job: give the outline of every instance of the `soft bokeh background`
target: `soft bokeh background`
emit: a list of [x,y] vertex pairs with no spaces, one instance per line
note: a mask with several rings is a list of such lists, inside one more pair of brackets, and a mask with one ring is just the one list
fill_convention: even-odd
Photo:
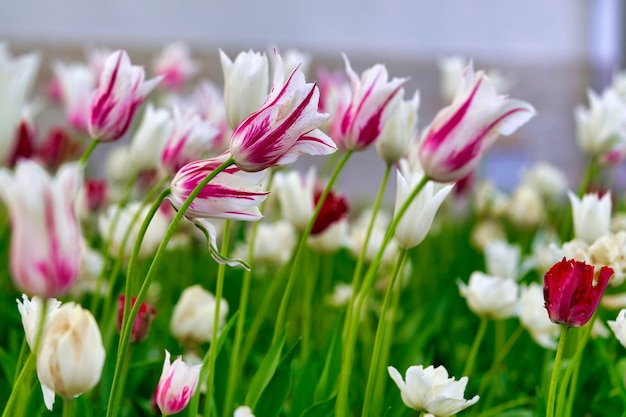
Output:
[[[313,54],[312,78],[316,66],[322,63],[341,69],[340,53],[346,53],[356,70],[360,71],[378,62],[386,63],[391,75],[411,77],[407,88],[410,95],[418,87],[421,92],[420,126],[424,127],[443,104],[439,94],[437,59],[449,54],[460,54],[474,59],[477,68],[498,68],[513,81],[510,95],[532,102],[539,115],[512,137],[501,141],[486,161],[484,172],[507,189],[517,182],[519,169],[535,159],[546,159],[566,170],[573,184],[577,181],[581,157],[575,145],[573,110],[578,103],[586,102],[585,91],[590,86],[597,90],[608,84],[611,74],[621,67],[623,6],[619,0],[419,0],[318,0],[314,2],[279,0],[252,1],[162,0],[111,0],[103,1],[55,0],[0,1],[0,38],[8,41],[15,53],[37,49],[44,55],[40,80],[48,79],[52,59],[82,59],[84,47],[92,45],[128,49],[133,61],[149,65],[153,56],[168,42],[179,40],[189,43],[202,64],[204,73],[219,84],[223,81],[216,49],[222,48],[231,56],[244,49],[297,48]],[[371,178],[376,185],[382,166],[373,152],[357,156],[342,182],[349,182],[353,192],[369,191],[373,186],[362,178]]]

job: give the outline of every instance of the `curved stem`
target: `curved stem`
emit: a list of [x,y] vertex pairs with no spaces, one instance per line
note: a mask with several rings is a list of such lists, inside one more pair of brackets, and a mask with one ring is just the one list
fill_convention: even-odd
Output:
[[563,325],[561,333],[554,363],[551,376],[548,396],[546,413],[546,417],[553,417],[555,409],[555,397],[560,365],[562,359],[564,348],[567,332],[569,328]]
[[[128,315],[126,313],[131,301],[130,290],[130,281],[133,277],[137,258],[143,237],[152,218],[148,215],[142,225],[130,257],[127,278],[127,287],[128,293],[125,293],[124,317],[118,350],[114,375],[107,410],[107,417],[119,416],[119,402],[122,394],[120,388],[121,368],[126,355],[132,330],[132,324],[147,293],[150,284],[155,275],[168,243],[172,236],[178,224],[193,201],[207,184],[222,171],[234,163],[233,159],[229,158],[199,183],[189,195],[172,220],[159,246],[133,306]],[[156,212],[160,203],[151,206],[151,212]],[[169,189],[161,193],[162,197]]]
[[461,376],[471,376],[481,342],[484,337],[489,320],[486,318],[481,318],[480,324],[475,336],[474,340],[467,358],[465,362],[465,365]]
[[[231,409],[230,405],[233,401],[235,391],[236,383],[242,371],[245,361],[245,357],[240,357],[240,353],[243,340],[243,332],[245,324],[251,283],[252,273],[252,269],[244,269],[239,305],[239,314],[237,319],[235,335],[233,343],[232,353],[230,359],[226,391],[224,404],[223,417],[228,417]],[[252,223],[250,238],[248,244],[248,252],[247,261],[250,266],[253,262],[258,227],[260,223],[259,221]],[[267,188],[269,191],[271,189],[274,177],[274,170],[271,170]],[[260,208],[262,213],[267,199],[261,203]]]
[[315,221],[320,212],[326,198],[342,169],[354,151],[348,150],[344,155],[335,169],[318,201],[314,212],[300,238],[299,243],[294,256],[290,274],[281,301],[274,329],[272,343],[274,343],[280,334],[283,328],[289,299],[292,290],[295,284],[300,262],[301,256]]
[[86,166],[87,161],[97,146],[99,145],[100,141],[96,139],[93,139],[90,143],[88,147],[82,155],[79,160],[79,162],[82,166]]
[[372,355],[366,387],[365,396],[362,412],[362,416],[367,417],[370,415],[374,385],[380,364],[379,361],[382,348],[383,335],[385,330],[386,316],[392,296],[393,289],[402,268],[407,257],[407,250],[404,249],[400,251],[391,279],[389,281],[382,307],[376,332],[373,354]]
[[[384,172],[374,204],[372,208],[371,218],[369,222],[365,238],[355,268],[352,279],[352,293],[346,311],[346,321],[350,321],[352,317],[355,297],[359,289],[361,274],[371,235],[384,194],[387,185],[391,170],[391,165],[387,165]],[[347,337],[344,333],[343,338]]]
[[430,179],[428,176],[424,176],[419,182],[394,216],[388,228],[380,248],[369,267],[365,276],[361,287],[355,300],[355,312],[350,319],[344,322],[343,336],[345,335],[342,350],[342,366],[335,409],[335,416],[341,417],[347,415],[348,409],[348,392],[350,384],[350,380],[355,351],[356,338],[359,320],[363,305],[374,281],[386,247],[393,237],[395,233],[395,229],[415,198]]
[[[219,326],[220,310],[222,298],[226,264],[220,263],[218,267],[216,288],[215,297],[215,307],[213,323],[212,336],[209,351],[207,380],[205,406],[204,417],[211,417],[211,410],[208,405],[211,401],[213,394],[214,375],[217,349],[216,350]],[[230,227],[231,223],[230,220],[226,220],[224,226],[220,252],[225,256],[228,254]],[[224,404],[224,408],[228,408],[229,404]]]

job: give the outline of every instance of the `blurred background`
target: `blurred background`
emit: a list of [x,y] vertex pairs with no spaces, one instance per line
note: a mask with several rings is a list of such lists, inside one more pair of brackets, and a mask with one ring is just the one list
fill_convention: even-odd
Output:
[[[202,66],[203,74],[221,85],[222,77],[217,51],[220,47],[232,58],[241,50],[262,50],[296,48],[313,56],[310,79],[315,78],[315,68],[323,64],[335,69],[342,69],[341,53],[348,55],[357,73],[376,63],[385,63],[392,77],[411,77],[406,89],[410,96],[416,88],[421,91],[420,128],[424,128],[443,104],[439,86],[438,60],[447,55],[458,54],[474,60],[476,68],[498,69],[510,83],[510,95],[531,102],[539,115],[510,138],[503,138],[489,156],[483,171],[504,188],[511,188],[518,180],[517,174],[522,167],[538,159],[547,160],[566,170],[572,184],[577,183],[582,157],[575,144],[574,107],[586,102],[585,90],[590,87],[598,91],[609,83],[613,73],[623,67],[624,5],[618,0],[342,0],[318,0],[314,2],[278,0],[253,1],[201,0],[111,0],[103,1],[55,0],[0,1],[0,39],[7,41],[15,54],[39,49],[44,57],[39,75],[42,86],[49,76],[51,63],[56,59],[83,59],[85,47],[127,48],[133,61],[149,66],[152,59],[168,42],[181,41],[188,43]],[[350,181],[355,191],[372,189],[362,175],[383,170],[374,153],[368,152],[355,158],[354,166],[342,181]]]

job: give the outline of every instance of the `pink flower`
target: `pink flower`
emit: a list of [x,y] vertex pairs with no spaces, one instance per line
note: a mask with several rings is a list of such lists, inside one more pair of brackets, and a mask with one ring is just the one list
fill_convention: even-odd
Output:
[[20,291],[45,298],[61,296],[68,292],[77,278],[80,268],[83,247],[80,226],[75,213],[74,198],[81,184],[82,172],[79,164],[68,164],[61,167],[55,177],[51,177],[42,167],[32,160],[20,160],[14,173],[4,169],[0,171],[0,195],[8,206],[12,227],[10,253],[10,268],[13,280]]
[[179,170],[184,165],[197,160],[204,156],[212,147],[213,140],[219,132],[210,121],[202,120],[198,114],[192,111],[188,111],[183,114],[175,106],[174,113],[173,129],[161,155],[161,160],[162,164],[169,172],[173,173]]
[[119,50],[109,56],[100,75],[99,84],[92,99],[88,123],[88,131],[94,139],[105,142],[115,141],[122,137],[128,129],[135,113],[146,97],[157,85],[161,81],[160,77],[144,81],[145,73],[143,67],[131,65],[130,59],[125,51]]
[[588,322],[595,311],[609,280],[615,271],[609,267],[602,267],[596,276],[593,266],[580,261],[563,259],[557,263],[544,275],[544,302],[551,321],[568,326],[575,327],[581,326]]
[[351,86],[351,98],[348,106],[341,116],[339,136],[335,137],[339,147],[352,150],[362,150],[369,146],[380,136],[385,122],[398,103],[401,98],[399,94],[407,78],[395,78],[388,82],[388,74],[384,65],[378,64],[364,71],[360,78],[353,70],[345,54],[344,59]]
[[163,415],[170,415],[178,413],[187,406],[197,387],[201,369],[201,365],[189,366],[179,357],[172,363],[170,363],[170,353],[166,350],[162,373],[156,391],[155,396],[156,402]]
[[[154,307],[144,302],[142,302],[133,326],[130,339],[131,343],[135,343],[140,342],[147,338],[152,322],[156,314],[156,311]],[[118,299],[118,312],[117,323],[118,331],[121,331],[122,323],[123,323],[125,296],[121,294]],[[137,297],[132,297],[131,310],[134,306]]]
[[78,63],[66,64],[62,62],[56,62],[53,67],[54,72],[58,83],[68,122],[77,131],[81,133],[87,133],[88,122],[91,96],[95,85],[95,75],[92,69],[84,64]]
[[[267,197],[268,192],[261,189],[260,183],[265,173],[261,172],[249,173],[241,170],[235,166],[231,166],[220,173],[207,184],[193,201],[185,213],[186,218],[193,222],[204,231],[207,236],[210,251],[216,261],[233,265],[246,265],[237,260],[230,260],[220,255],[217,246],[217,229],[210,223],[209,219],[229,219],[249,221],[259,220],[262,216],[257,206]],[[226,160],[227,153],[218,157],[207,160],[196,161],[188,164],[181,168],[171,182],[171,188],[172,192],[169,198],[174,207],[178,210],[196,186]]]
[[336,151],[336,146],[332,140],[318,128],[328,119],[329,115],[318,112],[319,90],[315,84],[307,83],[300,68],[295,69],[285,82],[281,56],[276,53],[273,85],[269,95],[264,104],[260,108],[245,119],[235,128],[230,140],[230,152],[237,166],[244,171],[255,172],[273,166],[294,163],[300,154],[321,155],[331,154]]
[[37,149],[36,158],[44,164],[49,170],[54,171],[63,163],[78,158],[82,152],[82,145],[71,136],[69,132],[62,127],[56,126],[52,126],[49,130]]
[[421,163],[426,174],[437,182],[454,182],[464,177],[477,166],[484,153],[491,147],[499,135],[509,135],[535,115],[535,110],[531,105],[523,101],[510,99],[502,95],[498,95],[492,83],[482,70],[475,74],[471,63],[465,70],[464,78],[451,105],[441,109],[430,125],[423,134],[418,152]]
[[186,81],[198,72],[198,64],[191,58],[189,48],[185,43],[175,42],[166,46],[161,53],[155,60],[154,65],[154,73],[163,77],[162,83],[163,87],[172,90],[180,90],[184,85]]

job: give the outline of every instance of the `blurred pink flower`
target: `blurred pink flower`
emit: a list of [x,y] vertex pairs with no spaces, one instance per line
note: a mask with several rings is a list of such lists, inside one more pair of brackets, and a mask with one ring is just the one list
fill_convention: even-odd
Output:
[[166,350],[162,373],[156,391],[155,396],[156,402],[163,415],[170,415],[178,413],[187,406],[197,387],[201,369],[201,365],[190,366],[179,357],[172,363],[170,361],[170,353]]

